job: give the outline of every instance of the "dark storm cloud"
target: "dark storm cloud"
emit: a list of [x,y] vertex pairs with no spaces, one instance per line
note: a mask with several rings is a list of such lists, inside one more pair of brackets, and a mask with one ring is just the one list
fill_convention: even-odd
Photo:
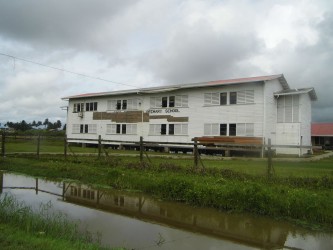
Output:
[[121,15],[123,10],[129,6],[138,2],[131,0],[114,1],[100,0],[74,0],[70,1],[48,0],[43,1],[37,0],[28,0],[22,1],[14,0],[10,1],[4,0],[0,0],[0,36],[15,40],[33,43],[37,43],[38,46],[55,46],[64,47],[73,46],[77,48],[83,46],[89,46],[94,45],[100,36],[99,29],[101,29],[116,16]]
[[170,83],[185,82],[194,82],[221,79],[233,76],[239,69],[236,70],[238,64],[257,53],[260,48],[259,44],[262,43],[253,34],[245,34],[221,32],[217,32],[209,25],[203,22],[193,27],[183,27],[177,30],[176,34],[172,37],[166,46],[160,53],[154,53],[150,58],[150,62],[149,66],[152,67],[152,71],[159,77]]
[[316,90],[319,97],[319,101],[314,105],[313,116],[315,121],[328,122],[333,122],[333,97],[332,99],[333,91],[333,69],[332,71],[333,63],[333,12],[329,12],[331,13],[326,13],[325,18],[318,26],[319,32],[320,30],[321,41],[316,48],[317,49],[313,55],[313,60],[310,66],[314,67],[318,70],[314,72],[314,79],[313,79],[315,86],[319,86]]
[[[333,12],[328,12],[324,15],[324,19],[315,27],[318,32],[319,39],[317,43],[311,46],[304,47],[301,43],[296,49],[294,53],[284,58],[283,63],[288,66],[285,71],[287,78],[292,86],[297,87],[314,87],[319,100],[313,103],[313,121],[318,122],[333,122],[333,100],[332,96],[333,92],[333,86],[332,82],[333,78],[333,73],[332,69],[333,61]],[[281,68],[284,65],[280,65]]]

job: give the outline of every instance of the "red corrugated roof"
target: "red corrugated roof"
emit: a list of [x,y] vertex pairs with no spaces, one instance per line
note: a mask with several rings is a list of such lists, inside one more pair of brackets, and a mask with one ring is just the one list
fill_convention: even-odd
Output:
[[311,135],[314,136],[333,136],[333,123],[313,123],[311,126]]
[[160,91],[160,92],[168,90],[171,88],[182,89],[190,88],[203,87],[213,85],[222,85],[244,83],[258,82],[263,81],[267,81],[277,79],[279,80],[284,90],[285,89],[290,89],[287,82],[282,74],[278,74],[276,75],[262,76],[252,77],[233,79],[220,80],[207,82],[192,83],[184,84],[173,85],[154,87],[128,90],[118,91],[107,92],[95,93],[88,93],[61,98],[64,99],[81,98],[88,97],[103,96],[107,95],[124,94],[139,93],[143,93],[151,91]]
[[207,84],[225,84],[238,83],[249,82],[260,81],[264,81],[273,80],[279,78],[283,76],[282,74],[277,74],[279,75],[260,76],[254,77],[241,78],[235,79],[231,79],[219,80],[215,81],[207,82]]

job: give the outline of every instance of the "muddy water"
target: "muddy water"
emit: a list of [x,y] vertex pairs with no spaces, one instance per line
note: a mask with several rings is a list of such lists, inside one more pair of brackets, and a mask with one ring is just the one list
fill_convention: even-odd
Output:
[[69,218],[79,221],[81,228],[87,229],[92,232],[101,234],[101,242],[106,245],[114,247],[119,246],[138,249],[279,249],[333,249],[333,234],[313,232],[302,229],[283,222],[279,222],[265,218],[224,213],[213,209],[195,208],[180,203],[160,201],[139,193],[122,192],[111,190],[99,190],[83,185],[67,182],[52,182],[20,175],[5,173],[0,173],[0,192],[12,194],[18,199],[33,207],[38,208],[40,204],[51,201],[54,210],[61,211],[67,214]]

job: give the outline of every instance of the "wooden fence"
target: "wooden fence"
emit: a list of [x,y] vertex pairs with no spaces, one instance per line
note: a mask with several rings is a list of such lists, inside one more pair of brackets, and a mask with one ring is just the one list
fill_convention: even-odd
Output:
[[139,157],[141,164],[144,160],[144,154],[150,162],[150,160],[146,149],[153,148],[177,148],[181,150],[185,148],[187,152],[191,152],[193,156],[193,164],[195,167],[204,166],[201,157],[201,153],[208,150],[212,152],[217,151],[228,151],[232,150],[245,151],[253,151],[260,152],[263,158],[265,154],[267,158],[267,175],[271,176],[273,172],[272,161],[274,153],[274,149],[281,147],[290,148],[304,148],[311,149],[311,146],[302,146],[294,145],[296,146],[284,145],[271,145],[271,141],[269,138],[267,145],[258,143],[258,140],[255,141],[251,140],[246,140],[242,143],[239,143],[239,140],[235,142],[227,141],[220,141],[212,143],[211,139],[203,138],[193,138],[191,143],[171,142],[163,142],[145,141],[141,136],[139,141],[132,141],[106,140],[102,139],[100,135],[95,139],[68,138],[64,137],[37,136],[19,137],[7,135],[2,131],[1,138],[1,156],[4,157],[8,154],[6,151],[7,138],[14,140],[31,140],[36,143],[36,152],[28,152],[31,154],[35,154],[39,160],[41,152],[41,141],[46,139],[53,140],[63,141],[63,153],[62,154],[66,160],[69,154],[76,155],[71,149],[68,143],[73,141],[84,144],[88,143],[97,145],[97,157],[101,158],[104,154],[107,158],[108,154],[104,147],[107,145],[125,145],[137,148],[139,151]]

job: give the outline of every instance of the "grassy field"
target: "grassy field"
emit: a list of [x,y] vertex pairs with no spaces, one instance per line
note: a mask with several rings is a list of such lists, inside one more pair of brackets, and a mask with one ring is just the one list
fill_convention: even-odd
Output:
[[[8,138],[6,139],[6,143],[5,150],[6,148],[6,153],[21,152],[37,152],[37,138],[32,136],[30,140],[29,137],[22,138],[18,137],[17,139],[12,138]],[[59,153],[63,153],[64,151],[64,142],[62,138],[54,137],[56,138],[50,139],[51,138],[45,139],[41,138],[40,145],[40,152]],[[72,148],[74,152],[81,153],[97,153],[97,148],[85,148],[76,146],[70,147]]]
[[[313,177],[332,176],[332,159],[325,159],[320,161],[306,162],[285,162],[278,158],[274,160],[273,166],[276,176],[281,177]],[[210,168],[229,169],[246,174],[258,176],[259,175],[265,175],[267,170],[267,160],[255,158],[243,160],[242,158],[229,160],[217,160],[212,157],[211,159],[207,158],[203,159],[204,166]],[[156,157],[154,156],[162,155],[167,158],[167,162],[184,167],[191,167],[193,164],[193,159],[191,155],[162,153],[158,152],[147,152],[153,165],[158,165],[166,160],[163,158]],[[21,153],[28,152],[26,153],[36,152],[37,148],[37,141],[36,137],[21,139],[18,137],[17,139],[11,138],[7,139],[6,144],[6,153],[10,154],[14,152]],[[62,138],[55,137],[54,139],[41,139],[40,148],[40,153],[56,153],[63,154],[64,150],[64,142]],[[69,146],[68,153],[70,155],[82,153],[97,154],[99,150],[95,147],[83,147],[74,144]],[[119,150],[105,149],[110,156],[120,154],[138,156],[140,152],[132,150]],[[117,159],[130,162],[134,159],[127,159],[128,157],[117,156]],[[78,157],[83,159],[82,156],[78,156]]]

